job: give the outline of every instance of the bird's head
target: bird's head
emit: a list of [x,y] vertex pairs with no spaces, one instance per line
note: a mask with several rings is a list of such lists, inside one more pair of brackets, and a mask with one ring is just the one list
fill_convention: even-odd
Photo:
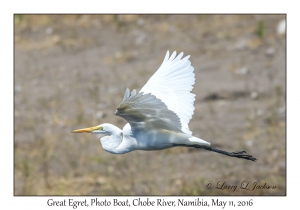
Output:
[[80,129],[72,131],[72,133],[88,133],[99,134],[110,135],[115,132],[117,127],[111,124],[105,123],[103,124],[92,127]]
[[[120,144],[122,141],[122,130],[121,130],[117,127],[111,124],[105,123],[100,125],[92,127],[80,129],[72,131],[72,133],[88,133],[97,134],[100,139],[101,137],[100,141],[102,145],[103,149],[111,153],[115,154],[119,154],[123,152],[124,151],[117,151],[116,149]],[[105,135],[104,137],[102,136]]]

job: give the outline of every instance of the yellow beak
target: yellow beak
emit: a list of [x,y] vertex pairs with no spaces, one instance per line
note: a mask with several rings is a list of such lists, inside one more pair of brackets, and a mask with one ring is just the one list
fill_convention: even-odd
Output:
[[96,127],[85,128],[72,131],[72,133],[85,133],[83,132],[89,133],[97,129],[98,129],[99,126],[94,126]]

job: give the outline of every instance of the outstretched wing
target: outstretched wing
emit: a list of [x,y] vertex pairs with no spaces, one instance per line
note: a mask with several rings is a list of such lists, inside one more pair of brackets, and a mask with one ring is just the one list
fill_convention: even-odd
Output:
[[149,93],[147,94],[140,93],[136,94],[136,90],[133,90],[131,94],[128,87],[125,92],[123,100],[117,108],[116,115],[121,117],[125,119],[129,123],[133,129],[141,128],[156,129],[164,129],[177,132],[181,132],[181,125],[179,117],[172,111],[168,109],[168,107],[159,99]]
[[181,129],[183,132],[191,135],[192,133],[189,129],[188,124],[194,112],[194,107],[195,95],[191,93],[194,83],[195,85],[194,69],[191,65],[191,62],[188,60],[190,56],[186,56],[182,60],[183,52],[176,57],[176,50],[169,58],[169,51],[168,51],[163,62],[161,66],[149,80],[141,90],[140,93],[146,94],[150,93],[162,101],[166,105],[168,109],[176,113],[180,119],[181,125]]

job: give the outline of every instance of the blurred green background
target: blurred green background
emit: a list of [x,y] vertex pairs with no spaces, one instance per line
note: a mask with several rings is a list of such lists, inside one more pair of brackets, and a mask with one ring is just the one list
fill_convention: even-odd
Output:
[[[286,195],[286,71],[285,15],[14,15],[15,24],[14,123],[15,134],[14,147],[14,195]],[[167,50],[181,52],[191,56],[190,60],[195,69],[196,83],[192,92],[196,95],[195,112],[189,126],[195,136],[211,142],[214,147],[229,151],[245,150],[258,159],[257,163],[200,150],[185,148],[176,148],[159,151],[137,151],[122,155],[113,155],[104,151],[95,135],[69,133],[74,129],[93,126],[106,122],[114,124],[121,128],[125,125],[126,121],[114,115],[115,109],[122,99],[126,86],[139,91],[160,65]],[[265,183],[276,188],[251,190],[239,189],[240,184],[244,181]],[[216,189],[218,181],[239,186],[235,191]],[[212,182],[215,187],[207,190],[207,182]]]

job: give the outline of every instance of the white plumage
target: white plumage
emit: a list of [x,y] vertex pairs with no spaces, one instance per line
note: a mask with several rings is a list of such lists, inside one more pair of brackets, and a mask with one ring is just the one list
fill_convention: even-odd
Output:
[[107,135],[100,139],[103,149],[114,154],[123,154],[135,150],[157,150],[180,146],[200,148],[224,154],[229,156],[247,159],[255,161],[256,159],[249,155],[245,154],[245,151],[230,153],[210,147],[210,143],[193,136],[188,126],[194,112],[194,107],[195,95],[191,93],[195,80],[194,69],[189,60],[189,56],[182,58],[183,52],[176,57],[176,51],[170,57],[168,51],[162,64],[159,68],[144,86],[137,95],[135,89],[130,93],[129,88],[126,89],[123,100],[117,108],[116,115],[122,117],[128,122],[122,130],[111,124],[105,123],[94,127],[81,129],[72,131],[75,133],[80,133],[84,132]]
[[189,129],[188,124],[194,112],[194,107],[195,95],[191,93],[194,83],[195,85],[194,69],[189,60],[188,60],[190,56],[186,56],[185,58],[181,59],[183,55],[183,52],[181,53],[175,58],[176,54],[176,50],[169,58],[169,51],[168,51],[162,64],[152,77],[148,81],[145,85],[140,92],[146,93],[150,93],[163,101],[169,109],[173,111],[177,114],[180,119],[182,127],[182,132],[192,135],[192,133]]

